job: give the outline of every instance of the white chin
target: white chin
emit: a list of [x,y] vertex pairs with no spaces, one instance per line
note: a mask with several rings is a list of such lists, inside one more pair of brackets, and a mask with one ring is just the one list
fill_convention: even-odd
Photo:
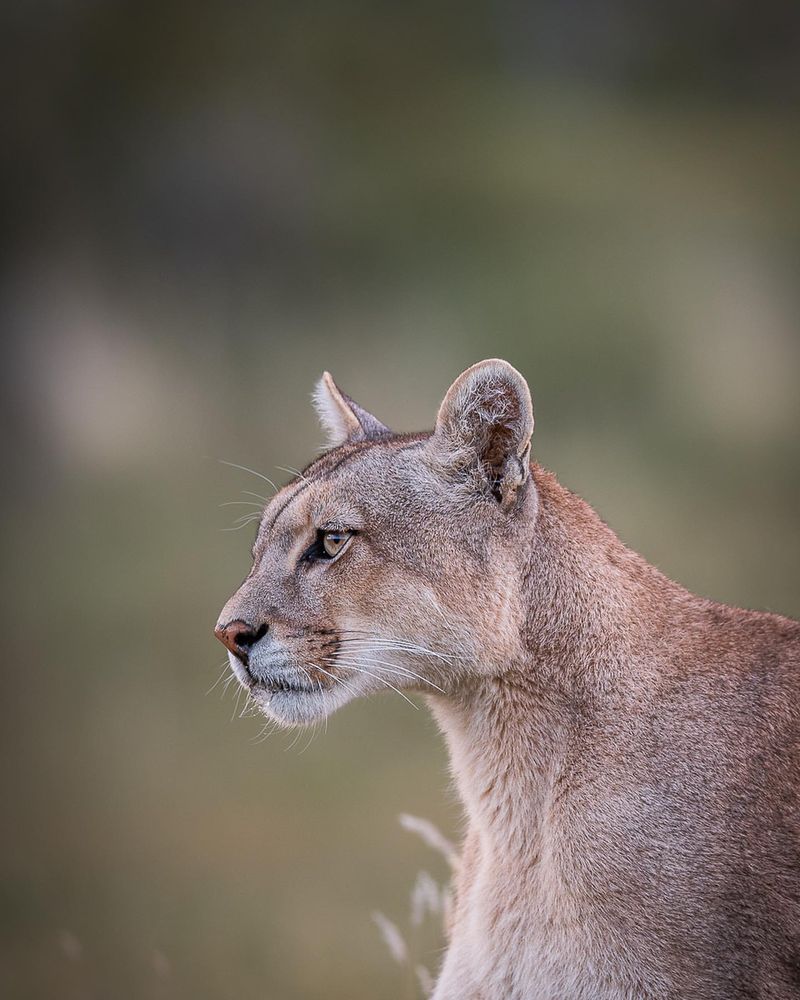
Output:
[[337,689],[310,692],[270,691],[257,687],[250,689],[251,698],[266,717],[285,727],[305,726],[324,719],[351,699],[351,694],[337,686]]

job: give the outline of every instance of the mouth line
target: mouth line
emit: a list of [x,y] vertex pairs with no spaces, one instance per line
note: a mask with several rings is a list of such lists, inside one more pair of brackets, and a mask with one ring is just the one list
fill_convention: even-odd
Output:
[[250,686],[252,691],[260,691],[272,695],[280,693],[297,694],[302,694],[306,695],[319,693],[318,689],[292,681],[276,678],[268,680],[255,680]]

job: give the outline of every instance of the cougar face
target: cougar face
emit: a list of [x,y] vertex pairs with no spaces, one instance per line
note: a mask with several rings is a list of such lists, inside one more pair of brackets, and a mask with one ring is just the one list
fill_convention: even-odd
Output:
[[526,382],[505,362],[489,361],[466,371],[445,396],[433,434],[396,436],[342,393],[326,372],[314,399],[333,446],[273,498],[263,512],[248,577],[222,610],[215,632],[228,649],[232,670],[267,716],[287,725],[305,724],[323,717],[356,696],[390,688],[448,692],[515,656],[522,610],[508,586],[518,533],[530,522],[536,496],[529,486],[529,441],[534,423]]

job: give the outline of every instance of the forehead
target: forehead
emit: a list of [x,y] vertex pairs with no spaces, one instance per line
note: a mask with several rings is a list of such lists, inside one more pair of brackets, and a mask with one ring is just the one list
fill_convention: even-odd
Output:
[[428,435],[408,435],[375,442],[362,442],[344,445],[325,453],[306,467],[301,474],[280,490],[266,507],[259,531],[259,542],[293,534],[302,524],[327,518],[353,518],[362,516],[378,505],[386,503],[387,495],[401,488],[403,481],[410,482],[418,463],[415,453],[419,451]]

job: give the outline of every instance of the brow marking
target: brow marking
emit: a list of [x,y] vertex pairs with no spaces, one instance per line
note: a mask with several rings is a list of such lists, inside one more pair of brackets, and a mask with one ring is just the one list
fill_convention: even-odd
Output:
[[[345,453],[330,465],[324,464],[330,455],[323,455],[304,469],[301,475],[303,480],[301,484],[283,503],[276,512],[271,521],[264,529],[268,533],[274,530],[277,521],[289,505],[303,492],[314,483],[323,482],[329,479],[331,475],[350,459],[361,455],[376,445],[394,444],[390,438],[384,440],[356,442],[350,445]],[[402,439],[396,442],[399,451],[415,448],[424,442],[416,441],[409,444]],[[317,476],[309,479],[309,473],[313,474],[314,468],[317,464],[321,465]]]

